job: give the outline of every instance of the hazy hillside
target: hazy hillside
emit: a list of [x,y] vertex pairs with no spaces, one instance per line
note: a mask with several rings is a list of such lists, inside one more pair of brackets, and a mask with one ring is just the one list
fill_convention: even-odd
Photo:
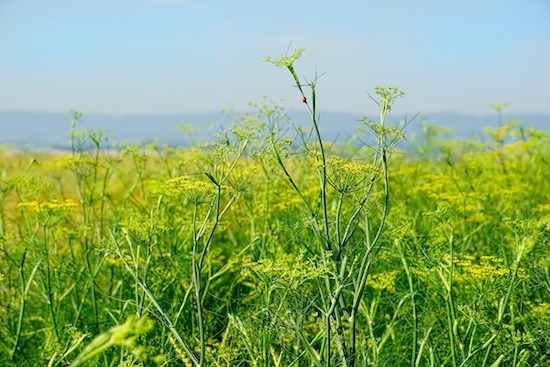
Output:
[[[97,114],[84,115],[78,127],[82,129],[99,129],[110,132],[108,136],[119,141],[134,141],[149,142],[157,139],[161,144],[178,145],[188,145],[210,137],[214,131],[231,125],[230,117],[222,113],[211,112],[173,115],[125,115],[121,116]],[[24,149],[37,149],[68,148],[68,134],[70,130],[72,117],[70,113],[56,113],[9,111],[0,111],[0,143],[8,143],[13,146]],[[479,116],[451,113],[427,113],[418,115],[406,129],[407,135],[421,132],[422,121],[426,121],[430,124],[455,129],[454,137],[467,137],[480,132],[484,127],[497,125],[497,115]],[[358,124],[357,119],[361,116],[344,113],[321,112],[320,123],[322,132],[328,141],[337,137],[344,138],[352,136]],[[539,129],[550,130],[550,115],[532,114],[526,114],[517,116],[505,116],[509,119],[518,119],[526,126],[533,126]],[[290,111],[291,124],[298,126],[308,125],[310,119],[306,111]],[[190,139],[178,126],[182,123],[194,124],[195,130]],[[405,116],[391,115],[390,120],[395,123],[404,120]],[[376,121],[377,115],[367,116]],[[413,115],[409,115],[406,119],[410,120]]]

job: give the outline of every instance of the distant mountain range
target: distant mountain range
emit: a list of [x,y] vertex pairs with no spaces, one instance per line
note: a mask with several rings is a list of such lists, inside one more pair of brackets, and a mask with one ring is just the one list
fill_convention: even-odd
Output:
[[[125,115],[85,114],[77,126],[80,129],[90,129],[107,131],[110,138],[119,142],[129,141],[134,142],[139,141],[144,143],[155,141],[173,146],[180,145],[189,145],[211,138],[214,132],[231,125],[231,118],[223,113],[200,113],[144,115]],[[0,111],[0,144],[7,143],[14,148],[31,150],[68,149],[72,117],[70,113],[55,113],[16,111]],[[455,113],[421,113],[405,128],[406,135],[422,133],[422,122],[442,127],[454,129],[453,137],[466,138],[480,133],[484,127],[498,126],[498,119],[496,114],[489,116],[479,116]],[[360,124],[358,120],[361,116],[346,113],[320,112],[320,128],[325,140],[344,139],[351,137]],[[504,115],[505,119],[520,120],[522,125],[550,131],[550,114],[522,114],[520,115]],[[303,111],[289,111],[290,123],[296,126],[309,126],[309,115]],[[178,127],[181,123],[194,125],[194,132],[189,136]],[[405,116],[389,115],[389,122],[405,121]],[[375,122],[378,116],[373,114],[368,116]],[[409,121],[413,115],[408,115]]]

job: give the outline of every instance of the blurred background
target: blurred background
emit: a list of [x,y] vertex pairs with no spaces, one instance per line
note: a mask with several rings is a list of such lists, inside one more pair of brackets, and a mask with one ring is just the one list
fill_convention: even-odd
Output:
[[226,110],[239,114],[252,110],[248,102],[260,102],[265,95],[289,111],[293,125],[308,124],[304,107],[288,73],[262,61],[267,55],[278,57],[300,46],[306,50],[295,66],[298,74],[309,80],[321,74],[317,87],[317,98],[321,127],[328,138],[351,135],[360,116],[377,117],[377,106],[369,97],[377,85],[399,85],[407,94],[394,105],[392,118],[397,122],[419,114],[409,127],[411,132],[420,131],[423,122],[454,128],[460,136],[474,134],[483,127],[498,124],[498,114],[489,106],[493,103],[508,103],[501,116],[543,129],[550,129],[550,4],[547,0],[453,1],[430,0],[348,1],[337,5],[331,1],[279,1],[275,2],[166,0],[54,0],[46,2],[35,0],[0,0],[0,141],[21,147],[63,147],[67,145],[72,108],[84,113],[80,127],[108,129],[118,139],[153,140],[172,145],[193,143],[178,127],[181,123],[194,124],[197,140],[212,130],[230,123]]

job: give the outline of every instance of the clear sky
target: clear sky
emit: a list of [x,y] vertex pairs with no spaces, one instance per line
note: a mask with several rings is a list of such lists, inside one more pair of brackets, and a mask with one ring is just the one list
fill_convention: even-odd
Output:
[[400,85],[407,95],[395,106],[395,110],[411,113],[449,111],[478,114],[492,114],[489,103],[510,103],[510,112],[524,113],[529,112],[550,113],[550,0],[378,0],[346,1],[300,0],[256,1],[140,0],[0,0],[0,110],[24,110],[64,112],[74,109],[87,113],[133,114],[219,111],[231,105],[236,110],[246,110],[248,102],[258,102],[264,95],[278,101],[282,99],[287,110],[302,106],[287,71],[262,62],[265,55],[282,56],[289,46],[305,48],[304,56],[295,64],[298,74],[311,78],[316,70],[324,74],[318,82],[318,105],[321,110],[368,114],[375,109],[367,94],[377,85]]

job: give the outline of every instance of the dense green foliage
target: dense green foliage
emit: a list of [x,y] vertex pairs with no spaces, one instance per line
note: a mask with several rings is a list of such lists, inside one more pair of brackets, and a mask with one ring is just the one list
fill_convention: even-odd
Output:
[[[363,128],[352,142],[328,143],[320,140],[315,109],[315,81],[301,86],[292,66],[300,53],[273,62],[290,70],[312,115],[313,126],[290,135],[284,110],[265,103],[255,106],[257,113],[235,118],[235,126],[216,135],[215,140],[192,149],[131,145],[105,150],[103,133],[78,129],[79,113],[75,113],[71,132],[72,152],[66,155],[1,154],[0,209],[0,364],[18,366],[98,365],[225,366],[499,366],[540,366],[550,363],[550,134],[509,123],[487,130],[485,136],[467,141],[440,140],[441,129],[425,125],[425,137],[410,145],[415,155],[398,150],[405,135],[385,120],[393,102],[403,94],[396,88],[377,88],[380,122],[362,119]],[[306,86],[314,92],[305,98]]]

